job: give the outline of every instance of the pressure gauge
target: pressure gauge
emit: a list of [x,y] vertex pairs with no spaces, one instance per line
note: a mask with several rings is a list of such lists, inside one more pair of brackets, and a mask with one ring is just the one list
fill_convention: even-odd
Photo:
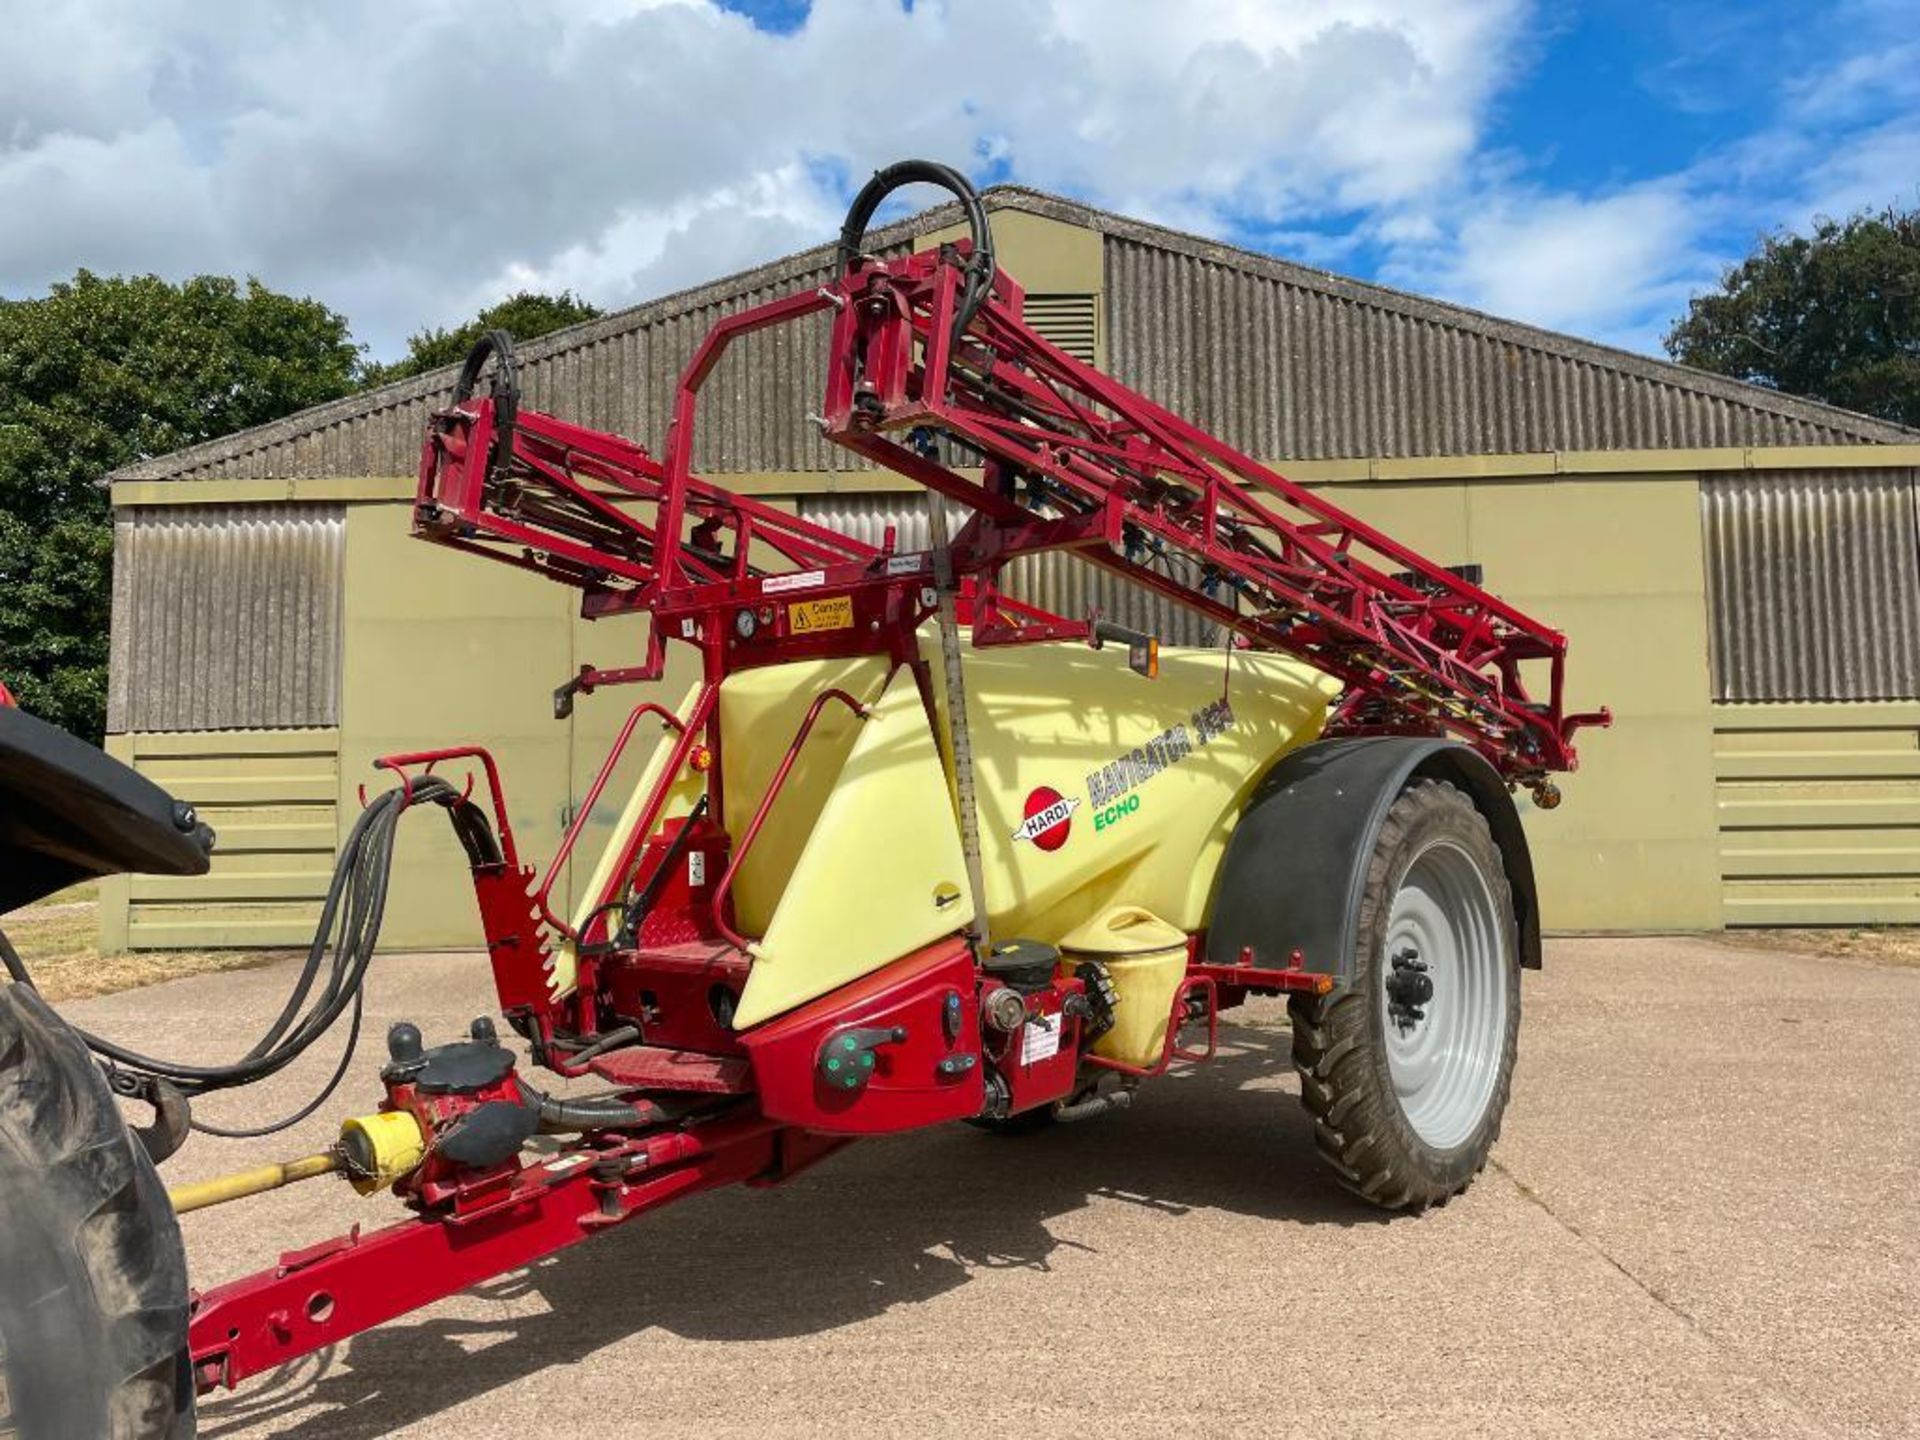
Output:
[[751,640],[757,631],[756,619],[751,609],[744,608],[735,613],[734,628],[739,639],[743,641]]

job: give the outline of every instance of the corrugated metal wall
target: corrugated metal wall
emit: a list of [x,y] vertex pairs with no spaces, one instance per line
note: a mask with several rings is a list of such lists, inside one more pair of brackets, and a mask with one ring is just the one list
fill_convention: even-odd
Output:
[[[1161,596],[1120,579],[1063,551],[1016,560],[1003,577],[1006,594],[1072,619],[1084,618],[1092,609],[1121,624],[1156,635],[1166,644],[1205,645],[1214,643],[1216,627],[1212,623]],[[800,515],[875,546],[883,543],[888,525],[896,527],[896,543],[900,550],[925,549],[930,539],[924,494],[897,492],[881,494],[841,494],[800,498]],[[949,531],[957,531],[966,513],[949,502]]]
[[1920,697],[1920,531],[1916,527],[1915,471],[1905,468],[1768,472],[1706,477],[1701,484],[1714,698],[1725,701],[1864,701]]
[[[629,435],[659,452],[664,446],[675,380],[698,344],[720,318],[831,279],[825,266],[792,272],[731,296],[665,312],[649,323],[530,362],[524,369],[525,403],[592,427]],[[789,326],[744,337],[731,346],[703,388],[697,428],[696,465],[712,472],[827,469],[826,443],[806,417],[818,408],[824,392],[829,317],[822,314]],[[409,458],[400,473],[411,473],[417,460],[421,426],[416,422],[392,443]],[[834,456],[839,468],[854,468],[854,458],[842,452]]]
[[340,506],[273,505],[125,508],[116,512],[108,725],[110,732],[290,728],[335,725],[339,722],[345,516]]
[[1629,372],[1572,341],[1561,352],[1507,323],[1423,302],[1300,272],[1295,282],[1156,245],[1110,235],[1105,242],[1109,369],[1116,377],[1258,458],[1283,459],[1846,443],[1859,435]]

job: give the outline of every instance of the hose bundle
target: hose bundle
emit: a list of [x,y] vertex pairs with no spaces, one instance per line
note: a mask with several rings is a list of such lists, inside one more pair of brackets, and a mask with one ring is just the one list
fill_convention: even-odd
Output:
[[[294,1113],[266,1125],[235,1130],[192,1120],[195,1131],[225,1138],[257,1138],[289,1128],[313,1114],[331,1096],[344,1077],[358,1045],[363,1008],[363,988],[383,921],[398,821],[409,808],[427,803],[442,806],[472,864],[498,863],[502,855],[485,813],[443,778],[431,775],[414,778],[367,803],[342,847],[314,939],[290,996],[264,1035],[240,1059],[226,1064],[196,1065],[146,1056],[83,1030],[78,1031],[91,1050],[104,1061],[119,1093],[165,1094],[168,1089],[190,1098],[249,1084],[279,1072],[299,1058],[350,1009],[350,1028],[341,1059],[320,1093]],[[16,982],[32,985],[31,975],[11,947],[0,943],[0,962]],[[121,1083],[127,1077],[159,1083],[142,1089]]]
[[948,190],[960,202],[970,233],[973,249],[966,268],[966,285],[960,296],[951,332],[956,344],[986,298],[996,272],[994,242],[984,206],[970,181],[960,172],[942,163],[922,160],[906,160],[877,171],[856,196],[845,219],[837,247],[837,267],[843,271],[859,257],[868,226],[882,202],[895,191],[911,184],[926,183]]

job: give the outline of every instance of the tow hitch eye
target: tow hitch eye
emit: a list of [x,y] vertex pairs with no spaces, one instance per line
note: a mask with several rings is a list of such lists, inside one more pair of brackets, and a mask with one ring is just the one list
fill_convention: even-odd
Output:
[[1432,1000],[1434,988],[1427,964],[1419,959],[1416,951],[1410,946],[1395,953],[1391,958],[1392,970],[1386,981],[1389,1014],[1402,1033],[1408,1032],[1425,1017],[1423,1007]]

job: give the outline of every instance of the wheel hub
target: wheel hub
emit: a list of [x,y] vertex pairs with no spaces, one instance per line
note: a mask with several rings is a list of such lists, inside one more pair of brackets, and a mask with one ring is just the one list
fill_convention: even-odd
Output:
[[1434,985],[1427,966],[1411,945],[1396,951],[1390,958],[1392,969],[1386,980],[1390,1017],[1404,1035],[1425,1018],[1424,1006],[1431,1002],[1434,994]]

